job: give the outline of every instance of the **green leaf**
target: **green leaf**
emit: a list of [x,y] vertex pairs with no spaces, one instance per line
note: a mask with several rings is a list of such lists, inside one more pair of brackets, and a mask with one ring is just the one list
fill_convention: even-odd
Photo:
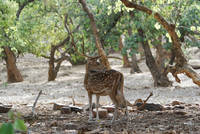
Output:
[[14,134],[14,129],[12,124],[10,123],[5,123],[1,125],[0,130],[0,134]]
[[16,119],[15,118],[15,115],[13,111],[9,111],[8,113],[8,117],[12,120]]
[[16,119],[14,123],[14,128],[18,130],[25,131],[27,130],[27,126],[26,128],[24,121],[19,119]]

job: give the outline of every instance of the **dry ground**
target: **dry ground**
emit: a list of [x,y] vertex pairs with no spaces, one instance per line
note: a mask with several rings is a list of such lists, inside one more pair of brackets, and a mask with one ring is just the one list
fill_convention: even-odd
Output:
[[[184,75],[179,75],[182,81],[181,84],[175,82],[174,78],[169,74],[170,81],[173,81],[173,86],[165,88],[154,88],[152,78],[144,62],[138,63],[143,72],[139,74],[130,74],[130,68],[122,68],[121,61],[110,59],[110,62],[113,68],[123,73],[125,77],[125,97],[132,103],[139,98],[146,98],[152,90],[154,94],[154,96],[150,98],[149,102],[164,105],[170,104],[170,103],[175,100],[186,103],[182,105],[186,108],[184,109],[169,110],[161,112],[151,112],[147,111],[137,112],[131,112],[129,121],[121,119],[113,124],[112,125],[108,119],[103,119],[96,123],[87,123],[87,114],[77,114],[73,113],[68,115],[61,115],[59,111],[53,111],[52,108],[53,103],[59,103],[67,105],[71,103],[74,97],[75,102],[81,104],[87,104],[87,93],[83,86],[83,81],[85,69],[84,65],[71,67],[70,63],[64,63],[62,66],[57,78],[55,82],[47,82],[48,65],[48,61],[42,58],[38,58],[27,53],[25,56],[19,58],[17,64],[24,78],[24,81],[20,83],[6,84],[6,68],[2,61],[0,64],[0,103],[13,105],[13,109],[18,111],[25,115],[31,113],[31,108],[39,91],[42,90],[43,92],[37,105],[36,112],[40,115],[34,124],[30,128],[30,132],[35,134],[38,133],[67,133],[67,129],[75,129],[81,132],[96,130],[99,132],[112,132],[156,133],[200,133],[200,91],[198,86],[192,83],[192,81]],[[101,97],[100,102],[102,105],[111,104],[109,97]],[[196,54],[192,59],[199,59],[200,56]],[[5,116],[0,114],[0,115],[0,121]],[[184,114],[178,111],[187,112]],[[196,70],[199,74],[200,70]]]

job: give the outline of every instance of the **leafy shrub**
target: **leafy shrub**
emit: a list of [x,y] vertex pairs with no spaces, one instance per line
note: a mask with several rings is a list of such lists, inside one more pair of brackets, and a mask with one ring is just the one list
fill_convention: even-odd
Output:
[[15,130],[16,131],[26,132],[27,131],[27,127],[25,125],[24,120],[22,120],[20,119],[20,115],[19,113],[15,114],[14,112],[10,111],[8,114],[10,121],[6,123],[0,124],[0,134],[14,134]]

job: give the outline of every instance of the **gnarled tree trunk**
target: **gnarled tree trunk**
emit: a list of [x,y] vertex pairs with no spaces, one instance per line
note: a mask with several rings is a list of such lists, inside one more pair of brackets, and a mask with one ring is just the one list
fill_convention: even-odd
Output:
[[57,74],[59,71],[61,64],[64,60],[69,60],[69,58],[66,54],[65,56],[65,52],[62,54],[61,52],[61,57],[57,59],[55,59],[55,54],[56,50],[57,50],[62,47],[70,40],[70,36],[67,37],[62,41],[56,45],[54,46],[53,44],[51,47],[51,51],[49,61],[49,66],[48,77],[48,81],[54,81],[56,79],[57,75]]
[[98,53],[101,57],[101,61],[103,65],[104,64],[109,70],[111,68],[107,57],[104,51],[99,37],[97,28],[94,17],[92,13],[87,6],[86,1],[84,0],[79,0],[79,4],[80,2],[82,6],[84,11],[86,12],[90,20],[92,30],[95,38],[96,44],[97,50],[98,48]]
[[123,4],[127,7],[131,8],[135,8],[137,10],[144,12],[149,15],[152,15],[153,13],[154,18],[166,29],[170,36],[172,40],[173,45],[172,48],[172,56],[170,64],[172,64],[174,59],[176,58],[176,65],[172,67],[173,66],[168,67],[165,72],[167,76],[168,71],[169,72],[171,72],[176,79],[177,81],[177,75],[175,74],[182,73],[186,74],[189,78],[190,78],[194,81],[193,82],[199,86],[200,86],[200,75],[194,71],[190,65],[188,65],[186,58],[185,58],[181,48],[181,44],[177,34],[175,30],[175,25],[171,24],[168,23],[158,12],[154,12],[148,8],[144,6],[136,4],[135,2],[131,2],[128,0],[121,0]]
[[12,83],[17,82],[22,82],[23,80],[23,78],[21,74],[16,65],[16,58],[13,52],[12,52],[10,47],[6,46],[2,47],[4,48],[5,58],[7,70],[7,81]]
[[[162,71],[160,72],[164,72],[165,70],[165,63],[170,60],[171,54],[171,53],[164,49],[161,44],[157,44],[155,45],[156,51],[156,56],[155,60],[156,58],[156,63],[159,69],[160,70]],[[161,38],[160,40],[162,40]]]
[[[129,61],[127,53],[123,54],[122,53],[123,61],[123,67],[130,67],[131,65],[130,66],[130,61]],[[123,36],[125,35],[121,35],[119,41],[119,48],[121,52],[124,46],[123,38],[125,38]]]
[[[142,43],[142,47],[143,47],[146,59],[146,63],[153,77],[154,81],[154,86],[161,86],[165,87],[171,85],[171,83],[166,75],[159,70],[158,66],[157,66],[153,56],[150,49],[148,42],[143,40]],[[138,32],[142,39],[146,38],[145,37],[144,32],[141,28],[137,30],[139,31]]]

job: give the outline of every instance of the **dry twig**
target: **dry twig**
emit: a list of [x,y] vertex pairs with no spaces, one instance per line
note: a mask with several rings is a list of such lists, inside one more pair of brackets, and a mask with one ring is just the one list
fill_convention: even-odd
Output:
[[35,109],[37,102],[39,98],[42,93],[42,91],[41,89],[33,105],[32,110],[32,115],[35,116]]
[[144,100],[144,103],[136,109],[140,110],[143,110],[147,102],[152,95],[153,97],[153,93],[151,92],[149,96],[148,96],[146,100]]

